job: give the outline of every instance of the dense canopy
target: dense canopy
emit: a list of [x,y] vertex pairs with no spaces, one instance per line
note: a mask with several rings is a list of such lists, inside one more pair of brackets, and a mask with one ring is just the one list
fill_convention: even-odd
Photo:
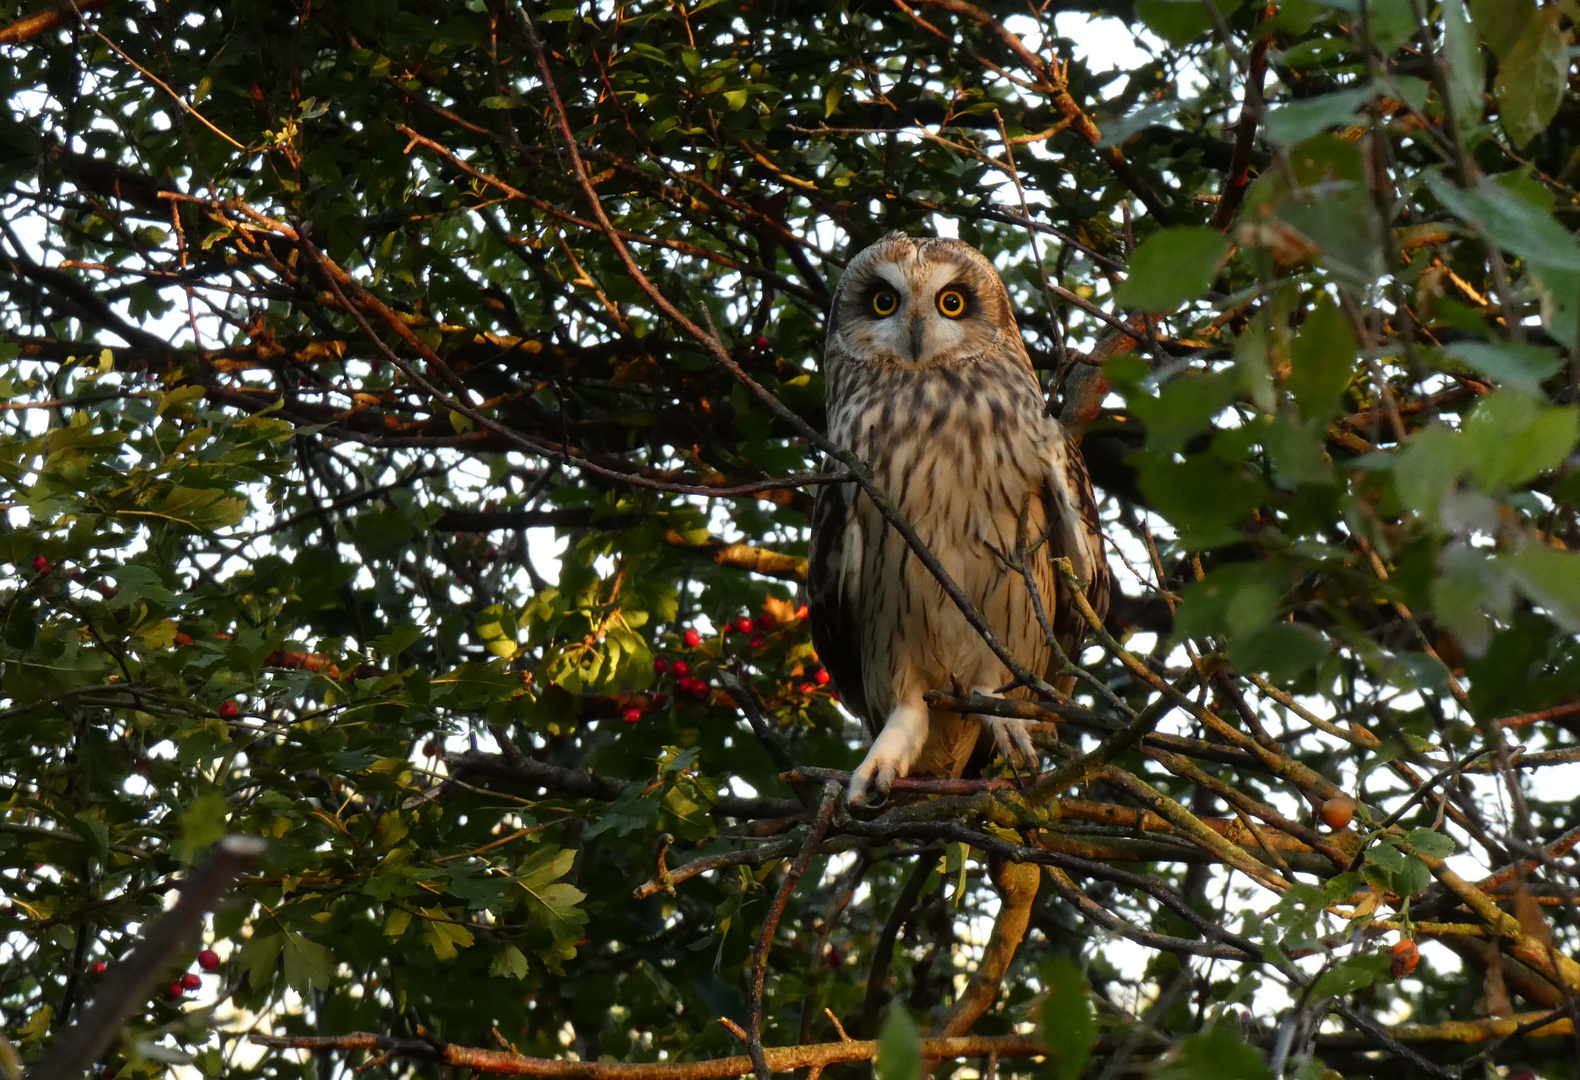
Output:
[[[1580,242],[1580,102],[1569,80],[1577,7],[1533,0],[553,0],[81,1],[5,13],[0,186],[0,1069],[31,1068],[101,1033],[95,1077],[457,1075],[456,1069],[616,1080],[877,1069],[888,1080],[1009,1073],[1055,1077],[1479,1076],[1496,1063],[1574,1076],[1580,711]],[[800,602],[815,485],[868,482],[860,460],[827,456],[819,359],[830,292],[850,255],[892,229],[964,238],[1001,268],[1048,397],[1093,473],[1116,586],[1106,624],[1092,626],[1073,696],[998,706],[1039,722],[1042,772],[913,783],[877,812],[848,811],[840,785],[866,745],[813,651]],[[263,854],[227,870],[226,833],[264,839]],[[933,706],[971,710],[945,685]]]

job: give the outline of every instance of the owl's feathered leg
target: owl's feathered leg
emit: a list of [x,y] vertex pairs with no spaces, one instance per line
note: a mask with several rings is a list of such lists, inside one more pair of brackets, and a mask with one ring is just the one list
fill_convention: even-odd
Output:
[[918,700],[901,703],[894,708],[862,763],[851,775],[847,801],[854,806],[868,806],[867,794],[870,787],[876,794],[880,803],[886,799],[893,779],[906,776],[926,742],[928,735],[928,710],[924,702]]
[[[1028,727],[1029,721],[1018,718],[988,715],[980,717],[992,736],[997,750],[1012,767],[1020,766],[1035,771],[1039,761],[1039,755],[1031,739]],[[995,696],[995,688],[991,686],[981,686],[973,688],[974,693],[990,696]]]

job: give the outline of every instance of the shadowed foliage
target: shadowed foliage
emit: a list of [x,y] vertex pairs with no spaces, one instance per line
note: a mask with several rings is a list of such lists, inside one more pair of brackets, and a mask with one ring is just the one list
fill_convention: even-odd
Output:
[[[509,1073],[609,1080],[689,1080],[781,1071],[1076,1077],[1477,1076],[1498,1062],[1573,1077],[1580,707],[1580,402],[1580,104],[1569,84],[1576,6],[1521,0],[1147,0],[1116,2],[534,0],[98,1],[6,11],[0,153],[0,947],[0,1068],[41,1066],[96,998],[137,984],[115,970],[227,832],[268,841],[92,1074],[317,1077]],[[865,746],[813,651],[800,600],[814,486],[870,482],[861,461],[826,459],[820,353],[830,292],[849,256],[890,230],[959,235],[1000,267],[1045,389],[1091,470],[1113,561],[1115,603],[1089,635],[1073,697],[969,704],[941,685],[933,706],[1036,720],[1043,772],[901,782],[882,810],[849,812],[840,787]]]

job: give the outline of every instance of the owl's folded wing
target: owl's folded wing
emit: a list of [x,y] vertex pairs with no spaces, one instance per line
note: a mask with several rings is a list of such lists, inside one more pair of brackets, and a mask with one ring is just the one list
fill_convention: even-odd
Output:
[[[1084,595],[1099,619],[1105,618],[1109,605],[1111,577],[1106,558],[1097,507],[1087,469],[1077,444],[1065,439],[1057,444],[1050,463],[1047,483],[1048,549],[1050,558],[1069,557],[1076,578],[1085,582]],[[1068,596],[1061,579],[1052,622],[1058,644],[1072,660],[1079,662],[1079,649],[1089,630],[1087,623]]]
[[814,502],[807,580],[808,615],[813,642],[820,660],[829,673],[846,709],[871,726],[865,699],[859,623],[847,577],[860,572],[861,552],[850,550],[851,542],[847,534],[852,502],[858,491],[853,483],[820,485]]

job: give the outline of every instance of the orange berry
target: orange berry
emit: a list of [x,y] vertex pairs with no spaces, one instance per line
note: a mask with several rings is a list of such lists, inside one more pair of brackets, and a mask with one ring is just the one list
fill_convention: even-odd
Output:
[[1391,974],[1394,979],[1399,979],[1413,972],[1417,966],[1420,958],[1418,948],[1413,940],[1407,939],[1401,939],[1392,946],[1391,953]]
[[1353,820],[1355,805],[1353,800],[1343,796],[1335,796],[1322,803],[1319,809],[1319,817],[1330,829],[1339,830],[1346,828]]

